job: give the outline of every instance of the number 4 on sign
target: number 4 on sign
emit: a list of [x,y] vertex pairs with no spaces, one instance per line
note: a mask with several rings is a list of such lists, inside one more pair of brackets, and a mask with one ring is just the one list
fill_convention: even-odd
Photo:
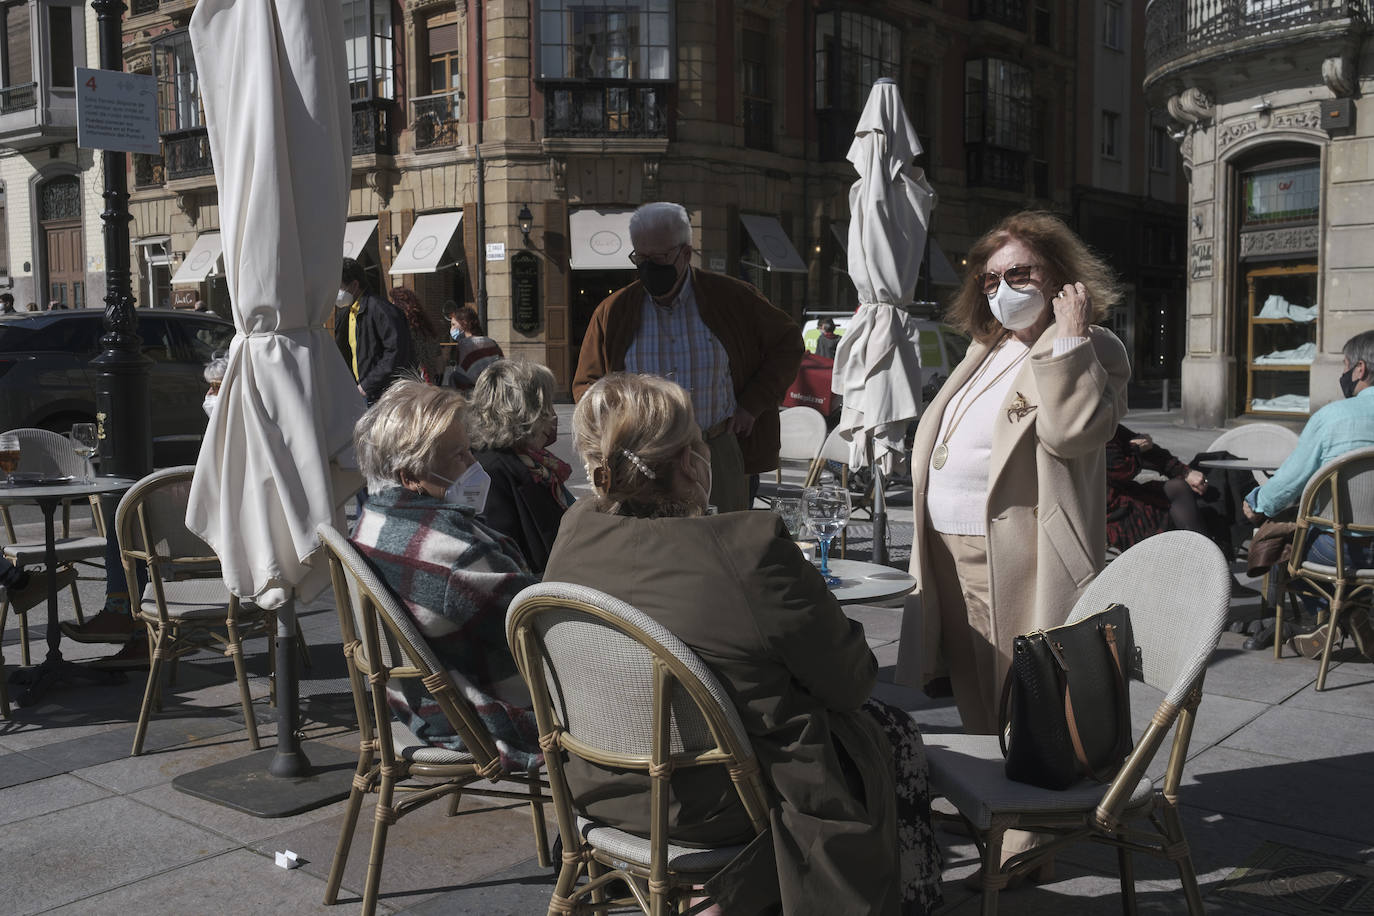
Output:
[[93,91],[96,91],[96,81],[94,76],[91,76],[84,85]]

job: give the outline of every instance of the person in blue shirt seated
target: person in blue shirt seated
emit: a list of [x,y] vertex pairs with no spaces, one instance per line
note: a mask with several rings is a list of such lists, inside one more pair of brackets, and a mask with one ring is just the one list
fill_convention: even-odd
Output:
[[[1343,347],[1343,371],[1339,380],[1344,399],[1327,404],[1312,415],[1302,432],[1297,446],[1266,483],[1254,489],[1245,497],[1243,509],[1247,518],[1257,523],[1297,503],[1308,481],[1323,465],[1351,451],[1374,446],[1374,331],[1367,331],[1350,338]],[[1374,624],[1362,607],[1349,614],[1345,621],[1361,653],[1374,659]],[[1360,568],[1374,567],[1374,537],[1346,538],[1345,562]],[[1334,537],[1328,533],[1311,538],[1305,559],[1325,565],[1335,565]],[[1327,625],[1289,640],[1294,650],[1315,659],[1324,648]],[[1304,601],[1311,613],[1325,607],[1325,599]]]

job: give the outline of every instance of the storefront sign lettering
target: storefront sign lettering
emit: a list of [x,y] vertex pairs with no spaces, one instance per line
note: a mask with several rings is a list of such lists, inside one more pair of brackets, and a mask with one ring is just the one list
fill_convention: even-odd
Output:
[[538,259],[533,253],[521,251],[513,255],[510,260],[512,316],[512,325],[515,330],[524,334],[532,334],[536,332],[540,324],[539,307],[539,280]]

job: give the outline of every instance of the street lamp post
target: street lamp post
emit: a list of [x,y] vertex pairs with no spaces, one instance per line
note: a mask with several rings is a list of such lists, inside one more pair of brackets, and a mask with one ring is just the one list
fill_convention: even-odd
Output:
[[[142,354],[141,341],[136,331],[135,304],[131,289],[128,195],[124,152],[105,150],[102,155],[105,208],[102,213],[106,274],[106,284],[103,350],[90,364],[97,370],[96,393],[102,474],[138,479],[152,471],[152,449],[148,397],[148,378],[151,360]],[[119,0],[92,0],[98,23],[100,69],[108,71],[123,71],[121,25],[125,4]]]

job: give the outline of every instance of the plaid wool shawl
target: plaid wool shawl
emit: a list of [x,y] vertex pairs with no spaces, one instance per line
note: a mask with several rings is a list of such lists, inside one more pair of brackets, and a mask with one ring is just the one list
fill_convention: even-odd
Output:
[[[539,580],[530,574],[512,541],[478,522],[470,511],[397,486],[370,493],[351,539],[411,614],[413,621],[492,734],[507,770],[523,773],[539,763],[538,732],[529,695],[506,643],[504,626],[507,607],[518,591]],[[395,716],[428,744],[459,750],[465,749],[442,710],[416,679],[387,683],[388,700]]]

